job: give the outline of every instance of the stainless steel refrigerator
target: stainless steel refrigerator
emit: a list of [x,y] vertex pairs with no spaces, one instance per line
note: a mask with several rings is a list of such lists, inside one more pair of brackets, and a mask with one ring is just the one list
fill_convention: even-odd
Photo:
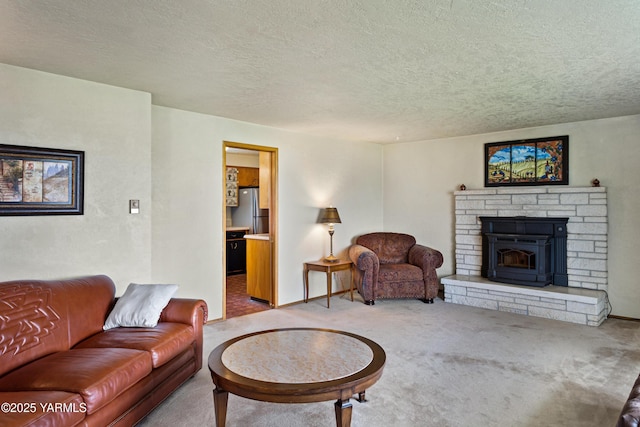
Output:
[[269,233],[269,209],[259,209],[258,196],[259,190],[256,186],[251,188],[240,188],[238,198],[238,207],[231,208],[232,222],[232,227],[249,227],[249,234]]

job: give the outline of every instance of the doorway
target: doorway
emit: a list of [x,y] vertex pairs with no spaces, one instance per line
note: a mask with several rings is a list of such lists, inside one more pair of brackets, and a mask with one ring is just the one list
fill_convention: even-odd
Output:
[[[239,316],[277,307],[277,214],[278,210],[277,187],[278,148],[227,141],[223,141],[223,154],[224,187],[223,196],[223,227],[226,238],[223,244],[223,281],[223,319]],[[253,203],[257,205],[251,214],[246,212]],[[260,215],[252,218],[246,215]]]

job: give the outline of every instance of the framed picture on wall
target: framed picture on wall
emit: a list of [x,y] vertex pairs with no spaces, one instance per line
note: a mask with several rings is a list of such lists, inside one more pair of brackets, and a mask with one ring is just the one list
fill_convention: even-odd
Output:
[[67,150],[9,145],[0,144],[0,216],[45,215],[83,215],[83,206],[84,151]]
[[485,144],[485,187],[525,185],[569,185],[568,156],[569,137],[565,135],[553,137],[489,143]]

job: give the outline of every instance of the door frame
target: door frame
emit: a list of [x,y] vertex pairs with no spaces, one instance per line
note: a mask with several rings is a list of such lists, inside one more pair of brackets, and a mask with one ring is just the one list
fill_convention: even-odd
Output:
[[[227,148],[236,148],[246,150],[271,153],[270,166],[270,188],[269,197],[270,201],[269,222],[269,231],[271,250],[271,298],[269,303],[272,308],[278,308],[278,241],[278,197],[277,193],[278,185],[278,148],[274,147],[249,144],[230,141],[223,141],[222,152],[223,166],[222,170],[223,180],[222,202],[223,210],[222,220],[223,236],[225,236],[222,243],[223,254],[222,273],[222,283],[226,283],[226,226],[227,222],[226,191]],[[226,286],[223,286],[223,320],[226,319],[226,307],[227,303]]]

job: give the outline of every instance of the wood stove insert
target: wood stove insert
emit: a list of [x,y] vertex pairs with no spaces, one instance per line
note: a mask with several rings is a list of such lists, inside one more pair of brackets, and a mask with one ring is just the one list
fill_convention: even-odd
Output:
[[568,286],[566,241],[567,237],[566,225],[569,218],[503,217],[484,217],[480,217],[482,224],[482,276],[494,281],[505,283],[542,287],[551,284],[559,286]]

